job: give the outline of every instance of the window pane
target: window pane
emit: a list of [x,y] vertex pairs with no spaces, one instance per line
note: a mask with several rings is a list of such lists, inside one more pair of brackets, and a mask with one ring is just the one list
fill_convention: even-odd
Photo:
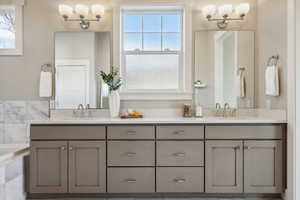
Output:
[[163,15],[163,20],[162,18],[163,24],[163,30],[161,31],[166,32],[181,32],[181,14],[167,14]]
[[128,89],[178,89],[179,87],[178,77],[179,65],[179,55],[170,55],[166,54],[164,55],[126,55],[126,77]]
[[141,15],[131,14],[124,14],[124,19],[123,17],[124,21],[123,25],[124,27],[124,32],[141,32],[142,30],[142,17]]
[[164,33],[163,36],[163,50],[165,49],[176,50],[180,50],[181,48],[181,38],[179,33]]
[[127,33],[125,34],[124,35],[124,50],[131,50],[140,49],[141,51],[142,47],[142,34],[132,33]]
[[14,27],[15,21],[15,7],[11,6],[0,6],[0,48],[11,49],[15,48],[15,25]]
[[161,15],[155,14],[147,14],[143,15],[143,32],[161,32]]
[[161,49],[161,34],[159,33],[147,33],[149,34],[144,34],[144,50],[149,51],[160,51]]

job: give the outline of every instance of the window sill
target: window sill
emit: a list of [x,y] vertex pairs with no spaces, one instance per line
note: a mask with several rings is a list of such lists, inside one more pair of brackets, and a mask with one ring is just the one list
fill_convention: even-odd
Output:
[[120,92],[121,101],[122,100],[149,100],[153,101],[158,100],[192,100],[192,92],[163,92],[165,93],[159,92]]

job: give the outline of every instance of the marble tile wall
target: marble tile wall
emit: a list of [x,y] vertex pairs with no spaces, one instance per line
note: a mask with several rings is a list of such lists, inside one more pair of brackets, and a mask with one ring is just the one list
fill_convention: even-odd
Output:
[[48,119],[48,101],[0,101],[0,144],[21,143],[25,143],[29,142],[29,136],[27,132],[28,122],[29,120],[44,119]]

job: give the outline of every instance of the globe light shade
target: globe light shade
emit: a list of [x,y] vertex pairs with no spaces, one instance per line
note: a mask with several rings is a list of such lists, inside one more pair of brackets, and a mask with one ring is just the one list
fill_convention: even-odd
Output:
[[225,4],[227,5],[223,5],[218,8],[218,12],[220,16],[225,17],[223,16],[227,16],[231,13],[232,13],[233,10],[233,6],[229,4]]
[[204,17],[206,17],[210,16],[210,17],[214,15],[215,15],[217,9],[215,5],[208,5],[202,8],[202,13]]
[[249,3],[244,3],[237,5],[235,8],[235,13],[240,16],[244,16],[245,15],[250,11],[250,7]]
[[99,4],[95,4],[97,5],[92,5],[91,7],[91,11],[94,16],[103,16],[104,14],[104,6],[103,6]]
[[73,8],[71,6],[67,5],[59,5],[59,11],[60,15],[62,15],[64,17],[68,17],[72,16],[73,12]]
[[75,7],[75,11],[79,16],[83,17],[87,17],[89,13],[89,7],[85,5],[79,4],[78,3]]

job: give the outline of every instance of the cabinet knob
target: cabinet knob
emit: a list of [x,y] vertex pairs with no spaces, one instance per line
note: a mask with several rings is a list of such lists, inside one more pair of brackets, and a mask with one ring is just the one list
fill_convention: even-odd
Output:
[[176,183],[182,183],[186,182],[186,179],[182,178],[175,178],[173,181]]
[[237,146],[233,149],[240,150],[242,148],[239,146]]
[[132,152],[128,152],[124,154],[128,157],[132,157],[136,155],[138,153]]
[[70,148],[69,146],[69,150],[72,151],[73,149],[72,145]]
[[244,149],[247,150],[252,149],[248,146],[244,146]]
[[174,153],[173,156],[178,157],[185,157],[186,154],[183,152],[176,152],[178,153]]
[[138,181],[135,179],[125,179],[125,182],[130,183],[136,183]]
[[67,148],[65,146],[61,146],[61,150],[65,151],[64,150]]

